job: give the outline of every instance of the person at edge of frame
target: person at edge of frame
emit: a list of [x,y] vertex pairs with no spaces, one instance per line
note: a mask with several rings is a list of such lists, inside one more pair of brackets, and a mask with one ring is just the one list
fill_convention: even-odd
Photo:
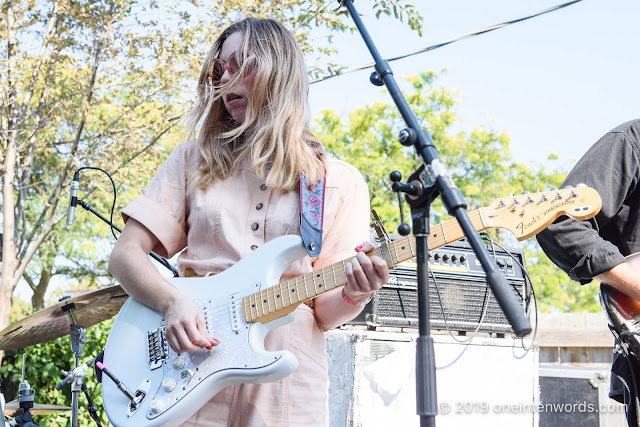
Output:
[[310,184],[319,182],[326,173],[325,185],[323,240],[320,254],[314,258],[307,256],[291,264],[282,275],[281,282],[352,257],[345,262],[346,286],[318,295],[313,301],[313,308],[301,303],[295,311],[295,321],[271,331],[265,338],[266,350],[289,350],[298,358],[298,369],[280,381],[260,384],[238,384],[225,388],[182,425],[187,426],[270,426],[293,425],[324,426],[328,424],[328,370],[323,332],[353,319],[389,277],[387,263],[377,256],[366,256],[374,248],[369,241],[369,196],[367,186],[359,171],[350,164],[328,157],[321,142],[310,132],[308,122],[308,76],[301,49],[292,34],[280,23],[271,19],[246,18],[229,26],[215,41],[204,61],[198,83],[197,100],[188,117],[189,139],[174,150],[138,198],[122,211],[126,225],[111,254],[109,272],[131,296],[166,316],[166,340],[176,352],[193,352],[226,344],[215,339],[215,324],[209,337],[202,315],[190,299],[164,281],[146,256],[151,250],[165,257],[171,257],[183,250],[177,261],[180,276],[197,276],[224,271],[265,243],[280,236],[299,233],[299,174],[303,171]]
[[[620,125],[607,133],[595,143],[577,163],[566,178],[562,186],[584,184],[597,190],[602,198],[602,208],[593,221],[578,221],[568,217],[561,217],[536,237],[544,251],[555,264],[567,273],[570,278],[584,285],[595,279],[609,285],[640,302],[640,274],[625,260],[625,256],[640,252],[640,120],[636,119]],[[616,352],[612,366],[610,397],[626,405],[628,426],[638,426],[637,393],[634,384],[634,376],[639,380],[640,365],[634,354],[626,358]]]

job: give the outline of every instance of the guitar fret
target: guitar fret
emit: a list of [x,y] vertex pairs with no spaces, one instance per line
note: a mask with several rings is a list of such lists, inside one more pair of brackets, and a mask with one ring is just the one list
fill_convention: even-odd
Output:
[[266,293],[267,309],[268,313],[271,313],[272,311],[270,305],[270,299],[268,294],[270,289],[272,289],[273,288],[268,288],[266,289]]
[[317,291],[317,287],[315,281],[315,276],[313,272],[311,274],[312,283],[316,296],[318,295]]
[[255,318],[257,319],[259,317],[257,301],[257,293],[254,293],[253,295],[254,301],[253,305],[255,308]]
[[444,228],[444,224],[446,223],[441,223],[440,225],[442,236],[444,240],[445,243],[448,243]]
[[335,269],[332,265],[331,267],[333,278],[334,284],[334,288],[338,286],[337,283],[338,283],[336,277],[335,273]]
[[397,246],[395,242],[392,242],[394,251],[396,258],[396,262],[393,262],[393,259],[392,262],[394,265],[400,262],[400,261],[397,250]]
[[408,238],[408,245],[410,249],[410,253],[412,256],[416,256],[413,249],[412,244],[412,238],[410,235]]
[[279,283],[280,289],[280,294],[282,306],[283,309],[285,306],[284,296],[283,287],[283,282]]
[[264,291],[260,291],[260,305],[262,309],[262,313],[263,317],[265,315],[264,304]]
[[321,269],[322,278],[324,286],[324,291],[328,290],[328,288],[327,281],[326,281],[324,268]]
[[302,277],[304,290],[305,290],[306,299],[309,299],[309,296],[306,281],[306,275],[303,275]]
[[290,305],[294,305],[293,304],[291,297],[290,281],[291,280],[287,281],[287,292],[290,303]]

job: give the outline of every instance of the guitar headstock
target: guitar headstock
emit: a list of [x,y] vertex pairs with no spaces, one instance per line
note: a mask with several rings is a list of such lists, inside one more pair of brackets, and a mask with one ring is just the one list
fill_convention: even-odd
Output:
[[563,189],[552,189],[544,192],[530,193],[526,192],[517,196],[512,195],[494,200],[489,206],[483,210],[487,218],[488,226],[506,229],[512,232],[518,240],[524,240],[538,233],[548,226],[557,218],[563,215],[567,215],[578,220],[584,220],[592,218],[600,211],[602,204],[601,198],[595,189],[581,185],[577,187],[567,187]]

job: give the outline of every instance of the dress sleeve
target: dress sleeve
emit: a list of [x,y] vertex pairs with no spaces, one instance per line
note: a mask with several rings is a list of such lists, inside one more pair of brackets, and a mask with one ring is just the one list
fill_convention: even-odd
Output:
[[581,182],[597,190],[602,199],[602,209],[595,218],[597,229],[592,221],[580,221],[565,217],[560,218],[536,236],[540,246],[553,262],[568,274],[570,278],[583,284],[590,282],[592,278],[624,262],[624,257],[618,248],[612,242],[601,237],[599,231],[613,221],[638,184],[639,174],[637,145],[620,132],[610,132],[602,138],[580,159],[563,184],[575,186]]
[[125,223],[131,217],[146,227],[160,241],[152,250],[164,257],[170,258],[187,246],[187,210],[186,197],[187,175],[187,143],[177,147],[171,154],[145,188],[142,194],[123,209],[122,214]]
[[357,168],[342,162],[336,168],[328,170],[328,174],[333,172],[335,175],[331,177],[327,176],[327,186],[329,182],[336,183],[339,191],[338,195],[339,199],[331,226],[325,230],[321,252],[319,256],[313,263],[314,270],[333,264],[355,255],[355,247],[370,239],[369,231],[370,205],[367,185]]

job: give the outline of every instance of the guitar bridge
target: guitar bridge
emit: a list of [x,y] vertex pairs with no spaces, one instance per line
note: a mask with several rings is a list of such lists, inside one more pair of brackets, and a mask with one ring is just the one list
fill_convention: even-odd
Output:
[[147,332],[148,350],[148,357],[150,369],[153,370],[161,367],[163,363],[168,357],[168,351],[169,351],[167,342],[165,338],[165,329],[164,326]]

